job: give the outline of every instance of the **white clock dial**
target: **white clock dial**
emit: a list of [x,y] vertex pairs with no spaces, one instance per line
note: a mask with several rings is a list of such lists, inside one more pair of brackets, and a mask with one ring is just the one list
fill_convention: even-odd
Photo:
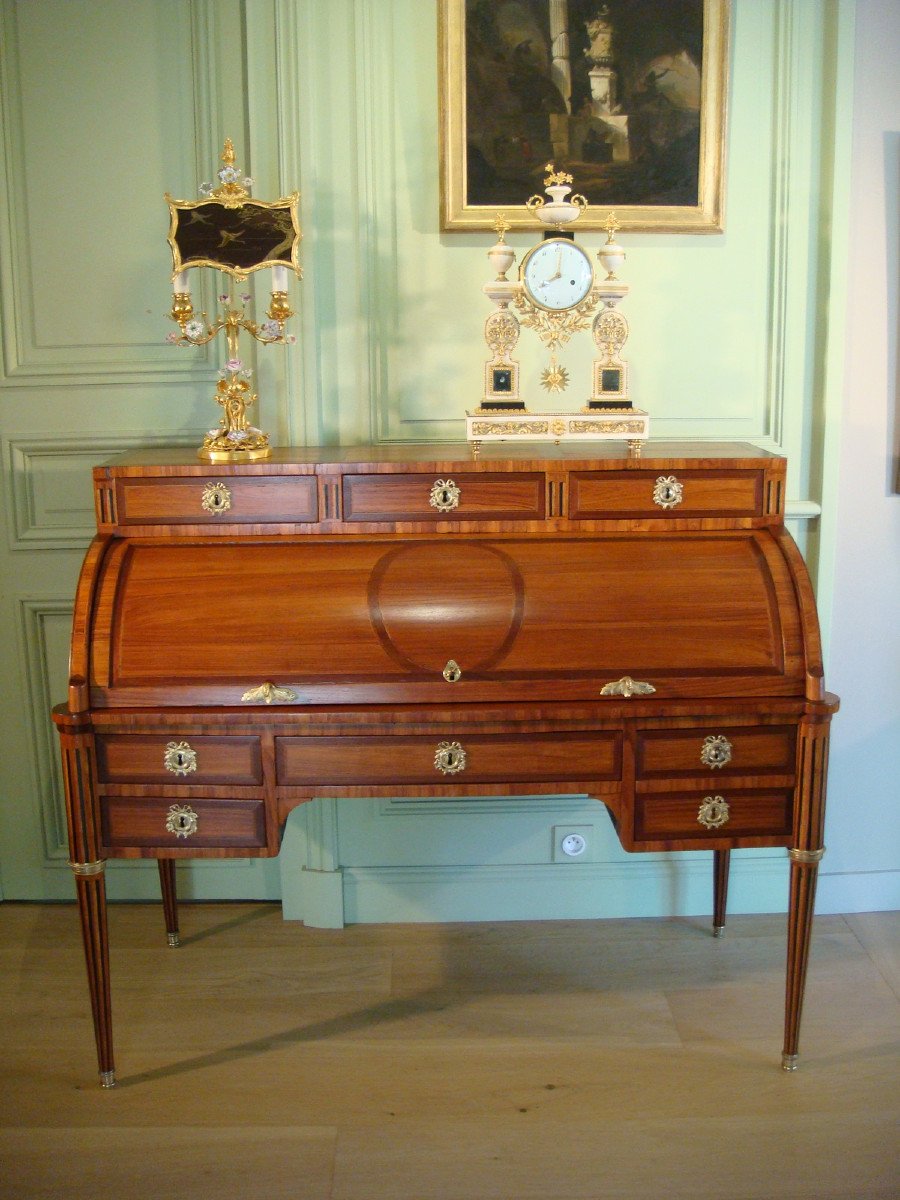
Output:
[[593,285],[593,269],[587,253],[572,240],[561,238],[553,238],[545,241],[530,251],[523,262],[521,270],[521,277],[527,295],[538,306],[554,311],[561,311],[577,306],[587,297]]

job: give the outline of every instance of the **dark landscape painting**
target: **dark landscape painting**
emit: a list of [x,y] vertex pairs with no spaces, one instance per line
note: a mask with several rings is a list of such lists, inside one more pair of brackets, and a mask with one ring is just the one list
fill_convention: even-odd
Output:
[[529,194],[540,192],[547,162],[574,175],[576,187],[592,205],[698,205],[704,20],[704,0],[494,0],[465,0],[466,204],[480,206],[522,204]]

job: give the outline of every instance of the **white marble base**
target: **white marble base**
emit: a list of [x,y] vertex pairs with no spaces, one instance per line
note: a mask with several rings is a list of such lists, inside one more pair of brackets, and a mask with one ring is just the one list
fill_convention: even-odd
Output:
[[468,441],[478,443],[505,441],[542,441],[546,442],[595,441],[617,441],[640,442],[649,438],[649,414],[638,409],[596,409],[588,411],[551,413],[538,413],[525,411],[495,412],[466,411],[466,436]]

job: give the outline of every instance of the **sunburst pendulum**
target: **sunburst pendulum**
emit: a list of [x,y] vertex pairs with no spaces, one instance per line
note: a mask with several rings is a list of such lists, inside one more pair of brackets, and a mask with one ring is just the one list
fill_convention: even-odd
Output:
[[552,354],[549,367],[542,372],[540,379],[541,385],[550,393],[558,393],[564,391],[568,385],[569,381],[568,371],[557,363],[555,354]]

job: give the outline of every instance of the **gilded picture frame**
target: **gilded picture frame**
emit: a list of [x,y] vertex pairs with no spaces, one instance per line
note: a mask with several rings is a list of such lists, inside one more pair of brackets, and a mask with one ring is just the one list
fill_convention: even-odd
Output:
[[298,216],[299,192],[272,202],[254,200],[245,195],[235,200],[203,199],[195,201],[175,200],[166,192],[170,221],[167,239],[173,255],[173,276],[195,267],[212,267],[242,281],[254,272],[276,266],[284,266],[300,277],[299,244],[302,236]]
[[548,161],[571,174],[589,202],[578,227],[602,229],[611,211],[628,231],[713,233],[723,231],[730,0],[489,0],[439,0],[439,53],[441,196],[440,224],[443,231],[490,230],[500,210],[514,228],[535,228],[535,219],[524,206],[529,195],[541,192]]

